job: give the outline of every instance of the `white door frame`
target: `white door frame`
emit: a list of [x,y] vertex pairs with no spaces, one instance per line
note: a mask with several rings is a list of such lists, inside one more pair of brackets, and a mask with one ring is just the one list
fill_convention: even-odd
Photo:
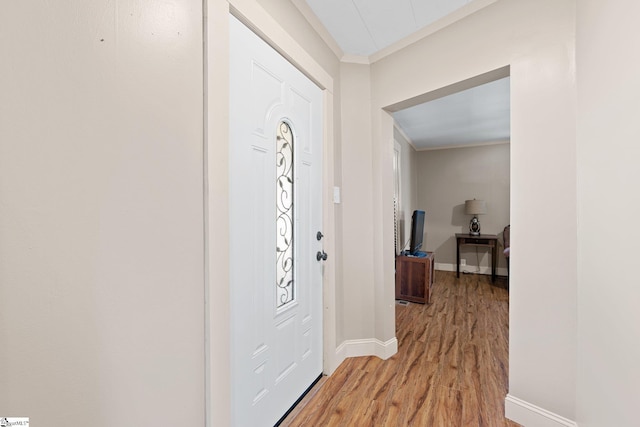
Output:
[[230,392],[231,388],[229,370],[231,357],[230,352],[229,258],[226,249],[229,238],[227,209],[229,197],[228,178],[229,168],[223,159],[228,159],[228,78],[229,60],[228,56],[229,12],[255,32],[321,88],[323,92],[323,153],[322,182],[324,249],[330,256],[323,266],[323,372],[328,375],[334,372],[344,358],[337,353],[336,326],[336,250],[335,217],[333,206],[334,168],[334,112],[333,78],[260,6],[252,0],[207,0],[205,7],[205,115],[205,201],[206,258],[205,309],[206,324],[205,331],[206,376],[205,381],[206,426],[229,425],[231,418]]

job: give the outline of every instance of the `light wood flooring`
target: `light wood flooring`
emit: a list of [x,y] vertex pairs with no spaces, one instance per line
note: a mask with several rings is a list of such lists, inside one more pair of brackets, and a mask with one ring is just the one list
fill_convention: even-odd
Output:
[[492,286],[490,276],[474,275],[463,275],[457,280],[454,273],[436,271],[432,303],[427,305],[411,303],[407,306],[396,304],[396,326],[399,348],[397,354],[385,361],[372,357],[350,358],[343,362],[332,376],[323,378],[283,422],[281,426],[349,426],[431,426],[435,427],[476,426],[519,426],[504,418],[504,399],[507,392],[508,376],[508,295],[505,278],[498,278]]

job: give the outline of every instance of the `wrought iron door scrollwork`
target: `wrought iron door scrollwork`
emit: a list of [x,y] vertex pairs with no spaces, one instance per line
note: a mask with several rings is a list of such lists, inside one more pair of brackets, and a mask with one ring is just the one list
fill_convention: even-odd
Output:
[[290,126],[285,122],[281,122],[278,127],[276,142],[276,226],[277,230],[276,241],[277,265],[276,279],[277,283],[276,294],[278,308],[294,300],[294,248],[293,244],[294,236],[294,186],[293,163],[293,136]]

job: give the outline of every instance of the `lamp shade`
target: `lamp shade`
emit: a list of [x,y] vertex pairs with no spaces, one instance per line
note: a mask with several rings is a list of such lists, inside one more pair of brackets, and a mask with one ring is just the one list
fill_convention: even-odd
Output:
[[471,200],[465,200],[465,214],[469,215],[473,215],[486,214],[486,202],[483,200],[478,200],[475,199]]

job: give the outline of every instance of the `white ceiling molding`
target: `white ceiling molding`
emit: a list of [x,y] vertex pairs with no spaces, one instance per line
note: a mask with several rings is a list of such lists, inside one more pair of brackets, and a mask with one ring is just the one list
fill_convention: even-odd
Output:
[[344,54],[340,60],[341,62],[346,63],[358,64],[369,65],[371,64],[369,57],[365,56],[354,55],[348,54]]
[[410,145],[415,151],[419,151],[416,147],[411,139],[397,123],[394,119],[394,129],[397,130]]
[[510,144],[510,139],[503,140],[491,141],[479,143],[461,144],[457,145],[437,146],[421,148],[416,148],[416,152],[421,152],[438,150],[449,149],[458,149],[478,147],[485,146],[499,145],[506,144]]
[[[311,9],[317,16],[345,53],[360,56],[368,56],[421,28],[416,23],[421,20],[416,18],[413,0],[305,0]],[[449,4],[453,7],[459,7],[471,0],[417,0],[423,3],[428,3],[429,7],[422,9],[422,13],[427,10],[436,14],[430,19],[436,19],[444,14],[442,4]]]
[[353,0],[305,0],[310,8],[322,23],[326,29],[336,41],[344,53],[348,53],[353,55],[368,56],[368,53],[378,50],[369,30]]
[[494,3],[499,0],[291,0],[302,14],[341,61],[362,64],[371,64],[408,46]]
[[345,55],[344,53],[332,35],[328,31],[317,16],[310,7],[305,0],[291,0],[294,5],[300,12],[322,39],[329,47],[333,51],[337,58],[341,59]]
[[386,47],[370,55],[369,58],[370,63],[374,63],[432,34],[492,4],[499,0],[475,0],[468,3],[460,8],[430,24]]

